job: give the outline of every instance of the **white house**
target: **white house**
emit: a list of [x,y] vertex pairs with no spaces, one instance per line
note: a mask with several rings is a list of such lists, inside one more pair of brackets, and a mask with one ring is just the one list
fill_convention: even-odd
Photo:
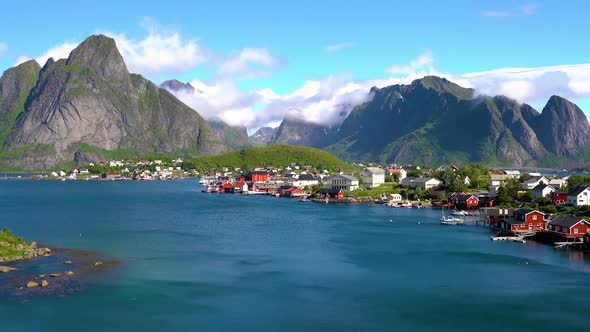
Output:
[[520,171],[516,170],[506,170],[505,169],[504,174],[508,175],[513,178],[521,177],[519,176],[521,175]]
[[513,176],[509,174],[490,174],[488,177],[488,184],[489,196],[494,198],[497,194],[498,188],[501,186],[507,181],[512,178],[513,178]]
[[437,186],[441,185],[443,183],[439,180],[434,178],[422,177],[406,177],[408,178],[404,178],[401,182],[402,187],[418,188],[425,189],[430,189]]
[[398,173],[399,175],[399,179],[400,181],[405,178],[407,177],[407,172],[406,170],[402,168],[398,168],[394,167],[395,168],[390,168],[388,169],[389,175],[393,175],[394,173]]
[[310,174],[300,174],[297,179],[294,178],[293,182],[292,180],[292,186],[296,187],[301,188],[308,186],[311,186],[319,184],[319,179]]
[[361,171],[360,176],[366,188],[374,188],[379,186],[385,182],[385,172],[383,169],[376,167],[366,167]]
[[556,189],[560,189],[566,186],[567,184],[567,179],[565,178],[553,178],[551,179],[550,179],[548,184],[552,186],[552,187]]
[[522,189],[529,190],[531,190],[538,185],[542,183],[543,184],[547,184],[549,183],[549,179],[544,176],[533,176],[528,179],[524,181],[522,185]]
[[574,207],[586,205],[590,205],[590,188],[586,187],[577,187],[568,192],[567,199],[567,203],[573,205]]
[[556,189],[551,186],[547,184],[539,184],[532,189],[533,197],[534,200],[538,200],[540,198],[548,196],[552,193],[556,191]]
[[356,190],[359,186],[359,182],[357,178],[351,176],[340,174],[336,174],[326,179],[326,185],[328,189]]

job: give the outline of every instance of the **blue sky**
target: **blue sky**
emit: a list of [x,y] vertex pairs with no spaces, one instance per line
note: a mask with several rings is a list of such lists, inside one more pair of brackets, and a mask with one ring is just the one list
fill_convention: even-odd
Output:
[[[208,117],[219,116],[231,122],[255,127],[268,123],[275,123],[289,110],[312,121],[327,123],[337,121],[332,115],[343,102],[361,101],[369,86],[406,82],[423,74],[438,74],[476,88],[487,94],[503,93],[539,108],[551,94],[562,94],[578,103],[586,111],[590,111],[590,64],[590,46],[587,42],[587,15],[590,5],[583,1],[489,1],[301,1],[294,2],[264,1],[205,1],[193,2],[168,0],[131,3],[120,1],[90,1],[79,5],[61,1],[11,2],[2,4],[4,14],[0,24],[0,72],[27,58],[37,58],[56,48],[63,48],[50,54],[62,54],[89,35],[99,32],[114,36],[119,46],[128,43],[127,52],[122,52],[129,68],[159,83],[170,77],[199,84],[200,95],[178,97]],[[523,68],[539,69],[526,74],[498,69]],[[566,65],[581,65],[568,69],[561,69]],[[486,72],[473,78],[474,72]]]

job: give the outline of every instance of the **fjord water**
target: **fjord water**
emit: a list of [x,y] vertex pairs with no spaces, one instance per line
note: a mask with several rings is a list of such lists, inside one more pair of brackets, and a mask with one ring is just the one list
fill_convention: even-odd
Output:
[[376,205],[335,205],[298,202],[286,199],[200,193],[196,180],[156,182],[30,181],[0,181],[0,200],[1,224],[26,237],[48,245],[101,251],[108,258],[123,261],[111,274],[96,276],[84,291],[64,297],[40,297],[23,301],[13,298],[0,298],[0,323],[2,331],[197,331],[450,331],[467,330],[488,331],[548,331],[586,328],[590,302],[590,265],[580,253],[555,250],[551,247],[532,243],[492,242],[486,229],[473,225],[454,227],[438,225],[439,211],[395,209]]

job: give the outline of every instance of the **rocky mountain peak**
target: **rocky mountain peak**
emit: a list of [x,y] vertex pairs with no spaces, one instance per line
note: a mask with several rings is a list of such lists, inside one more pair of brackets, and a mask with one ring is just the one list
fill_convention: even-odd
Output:
[[89,37],[85,40],[71,52],[66,62],[67,68],[73,72],[78,72],[84,70],[88,70],[100,75],[103,79],[120,81],[125,80],[129,80],[129,76],[126,65],[117,47],[114,39],[103,35],[94,35]]
[[166,89],[172,92],[191,92],[191,93],[195,91],[195,89],[189,82],[185,83],[182,82],[176,79],[173,79],[165,81],[159,86]]

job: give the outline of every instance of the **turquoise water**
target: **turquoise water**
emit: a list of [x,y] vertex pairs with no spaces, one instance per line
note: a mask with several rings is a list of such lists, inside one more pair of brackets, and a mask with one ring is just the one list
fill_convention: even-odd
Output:
[[438,225],[439,212],[430,210],[395,209],[374,205],[333,205],[298,202],[286,199],[200,193],[196,180],[154,182],[34,181],[0,181],[0,200],[1,224],[30,239],[56,246],[81,248],[101,251],[109,258],[120,260],[124,263],[111,274],[96,277],[85,291],[61,298],[46,297],[20,301],[10,298],[0,298],[0,331],[378,331],[549,331],[586,328],[590,302],[590,265],[579,253],[559,251],[545,245],[490,241],[488,230],[474,226],[453,227]]

